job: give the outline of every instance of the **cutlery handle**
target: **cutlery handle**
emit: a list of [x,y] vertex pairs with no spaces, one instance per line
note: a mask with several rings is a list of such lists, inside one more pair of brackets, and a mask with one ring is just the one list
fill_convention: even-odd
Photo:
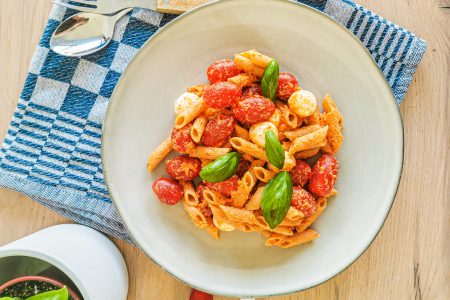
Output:
[[203,4],[209,1],[210,0],[158,0],[157,7],[157,11],[163,13],[177,14],[181,14],[187,11]]

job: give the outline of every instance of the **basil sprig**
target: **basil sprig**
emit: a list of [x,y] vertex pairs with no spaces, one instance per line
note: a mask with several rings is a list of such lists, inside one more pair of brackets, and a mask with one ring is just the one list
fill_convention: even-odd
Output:
[[63,288],[56,290],[49,291],[38,294],[24,299],[17,297],[12,298],[10,297],[0,297],[0,300],[68,300],[69,298],[68,288],[65,285]]
[[265,132],[265,147],[266,155],[269,160],[270,163],[279,169],[282,169],[285,161],[285,152],[280,143],[278,140],[277,136],[275,134],[272,130],[269,130]]
[[238,152],[231,152],[222,156],[210,163],[205,166],[200,172],[200,177],[204,180],[208,182],[220,182],[225,180],[229,178],[235,174],[237,170],[241,156]]
[[273,101],[275,101],[276,97],[276,93],[278,85],[279,71],[279,66],[277,61],[273,59],[267,64],[263,76],[261,80],[261,87],[263,96],[272,100]]
[[277,174],[273,179],[268,182],[263,191],[261,203],[263,215],[270,228],[273,229],[281,223],[286,215],[291,205],[292,194],[293,192],[293,187],[292,178],[289,172],[284,171]]

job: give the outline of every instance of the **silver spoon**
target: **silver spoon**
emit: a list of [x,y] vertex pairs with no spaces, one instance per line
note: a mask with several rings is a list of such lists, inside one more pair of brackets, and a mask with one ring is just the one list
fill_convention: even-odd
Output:
[[69,18],[59,25],[53,34],[50,41],[50,46],[53,51],[64,56],[77,56],[77,57],[91,54],[100,50],[107,46],[111,40],[115,29],[116,22],[123,16],[134,8],[127,8],[114,15],[105,15],[90,13],[78,13]]

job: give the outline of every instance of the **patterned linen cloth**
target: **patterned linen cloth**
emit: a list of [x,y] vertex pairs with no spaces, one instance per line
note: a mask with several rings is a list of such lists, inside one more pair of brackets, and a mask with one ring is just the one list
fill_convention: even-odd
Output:
[[[49,40],[53,31],[65,19],[76,12],[58,6],[54,6],[42,37],[32,60],[26,82],[0,153],[0,185],[24,193],[36,201],[75,221],[128,241],[133,241],[123,225],[112,203],[102,174],[101,157],[101,145],[102,123],[107,105],[117,81],[130,61],[149,38],[159,29],[175,17],[143,9],[135,9],[119,21],[111,44],[100,52],[82,58],[62,57],[49,49]],[[358,37],[370,52],[384,74],[400,105],[426,48],[425,42],[410,32],[347,0],[302,0],[301,2],[322,11],[335,19]]]

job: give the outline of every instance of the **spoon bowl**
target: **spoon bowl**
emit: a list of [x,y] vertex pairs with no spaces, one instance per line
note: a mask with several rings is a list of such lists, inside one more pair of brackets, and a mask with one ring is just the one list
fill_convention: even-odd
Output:
[[116,22],[123,16],[133,9],[131,8],[127,8],[114,15],[104,15],[92,13],[79,13],[72,16],[60,24],[53,34],[50,41],[50,46],[53,51],[61,55],[76,57],[88,55],[98,51],[108,45],[112,38],[115,28]]

